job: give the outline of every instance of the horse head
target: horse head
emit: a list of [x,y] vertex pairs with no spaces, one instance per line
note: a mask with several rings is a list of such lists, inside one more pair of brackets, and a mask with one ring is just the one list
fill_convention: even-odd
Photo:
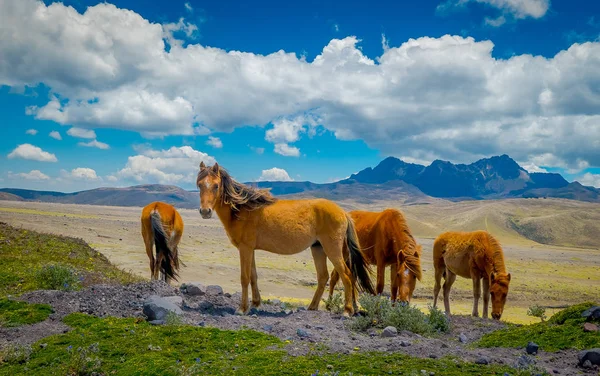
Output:
[[197,180],[197,186],[200,192],[200,206],[199,211],[203,219],[207,219],[211,218],[214,208],[220,197],[220,191],[221,179],[219,166],[216,162],[212,167],[208,167],[201,161],[200,170]]
[[414,251],[408,251],[400,250],[397,255],[397,268],[398,300],[402,303],[409,303],[412,297],[415,287],[418,278],[420,281],[421,274],[420,263],[419,259],[421,246],[418,244]]
[[492,318],[496,320],[500,319],[505,305],[510,283],[511,277],[510,273],[496,273],[492,272],[490,275],[490,291],[492,306]]

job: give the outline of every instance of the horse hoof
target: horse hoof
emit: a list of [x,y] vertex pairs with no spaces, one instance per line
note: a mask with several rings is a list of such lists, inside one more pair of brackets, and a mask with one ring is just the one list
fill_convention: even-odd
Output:
[[241,316],[245,316],[247,312],[248,311],[244,311],[240,309],[238,309],[235,311],[235,315]]

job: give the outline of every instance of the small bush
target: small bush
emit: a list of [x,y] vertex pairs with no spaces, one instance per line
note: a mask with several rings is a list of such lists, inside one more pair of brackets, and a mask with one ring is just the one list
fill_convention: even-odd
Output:
[[65,371],[67,376],[87,376],[98,375],[99,373],[102,362],[100,358],[94,354],[99,352],[98,343],[95,343],[87,347],[78,347],[75,351],[71,345],[67,349],[70,355],[69,359],[65,366]]
[[68,266],[60,264],[53,264],[44,266],[36,272],[35,278],[39,288],[44,289],[69,291],[73,291],[79,289],[79,281],[75,270]]
[[428,321],[430,325],[435,331],[445,333],[450,331],[450,322],[448,318],[443,311],[433,306],[429,306],[429,314]]
[[344,310],[344,300],[342,294],[339,292],[337,292],[330,296],[326,299],[322,299],[325,305],[325,309],[335,314],[341,314]]
[[554,314],[549,320],[548,322],[552,324],[556,324],[560,325],[564,324],[567,320],[574,319],[582,319],[581,313],[595,305],[595,304],[591,302],[583,303],[571,306]]
[[6,363],[11,364],[23,364],[29,361],[30,357],[32,353],[32,348],[28,345],[10,345],[3,349],[0,353],[0,364]]
[[538,305],[532,305],[534,306],[530,306],[527,312],[527,315],[530,316],[540,318],[543,323],[547,317],[545,313],[546,309],[545,308]]
[[165,319],[165,323],[166,325],[175,326],[183,325],[183,321],[179,315],[171,311],[169,311],[166,316]]

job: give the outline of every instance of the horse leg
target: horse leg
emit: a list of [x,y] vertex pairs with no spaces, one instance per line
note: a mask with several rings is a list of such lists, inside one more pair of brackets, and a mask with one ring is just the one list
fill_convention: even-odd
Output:
[[445,265],[441,266],[443,265],[436,264],[435,267],[435,276],[434,295],[434,299],[433,308],[437,307],[437,302],[439,293],[441,289],[441,282],[445,269]]
[[253,253],[252,262],[251,278],[250,280],[252,292],[252,307],[259,307],[261,303],[261,298],[257,283],[257,272],[256,267],[255,256]]
[[336,269],[334,269],[331,273],[330,279],[329,282],[330,286],[329,291],[329,297],[332,297],[334,292],[334,290],[340,277]]
[[390,268],[391,288],[391,298],[392,302],[396,302],[399,286],[398,282],[397,269],[397,264],[396,263],[392,264],[391,264]]
[[445,282],[443,286],[444,302],[446,315],[450,317],[450,309],[449,294],[452,286],[456,279],[456,274],[452,273],[449,269],[446,269],[446,278]]
[[343,241],[345,241],[345,237],[341,236],[336,239],[328,238],[319,239],[326,255],[332,263],[337,272],[342,280],[344,287],[345,304],[344,309],[344,316],[352,316],[354,312],[353,303],[353,298],[354,292],[352,282],[352,273],[345,263],[343,255]]
[[476,273],[472,272],[471,274],[471,278],[473,283],[473,299],[474,297],[472,316],[477,317],[479,316],[478,311],[478,303],[480,298],[481,290],[481,281],[480,276]]
[[153,271],[154,275],[153,279],[158,280],[159,278],[159,272],[161,277],[160,279],[162,279],[162,275],[161,266],[164,255],[160,252],[159,251],[156,255]]
[[489,284],[489,279],[485,277],[483,277],[483,312],[482,317],[487,319],[488,317],[488,309],[490,293],[489,290],[490,285]]
[[248,286],[251,280],[252,270],[252,262],[254,258],[254,250],[250,248],[239,248],[240,262],[240,271],[241,275],[240,278],[242,291],[241,295],[241,302],[236,314],[245,315],[249,311],[248,296]]
[[329,279],[329,275],[327,265],[327,258],[322,248],[320,247],[311,247],[311,250],[317,274],[317,281],[318,285],[312,300],[307,310],[317,310],[325,288],[326,284]]
[[377,295],[381,295],[383,291],[384,287],[385,273],[385,265],[383,261],[378,261],[377,264],[377,280],[376,291]]

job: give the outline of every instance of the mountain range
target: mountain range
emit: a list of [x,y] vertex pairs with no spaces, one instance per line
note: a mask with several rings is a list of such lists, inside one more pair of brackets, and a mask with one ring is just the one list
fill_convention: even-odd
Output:
[[[479,160],[471,164],[455,164],[446,161],[436,160],[428,166],[408,163],[393,157],[386,158],[373,168],[369,167],[343,180],[334,183],[320,184],[309,182],[254,182],[246,184],[262,188],[270,188],[272,193],[277,196],[302,197],[321,197],[336,200],[351,199],[366,203],[379,200],[391,200],[398,201],[406,205],[415,204],[423,204],[441,199],[456,201],[513,198],[543,198],[550,197],[592,202],[600,202],[600,189],[584,186],[577,182],[570,183],[557,173],[529,173],[506,154]],[[102,188],[72,193],[66,193],[5,188],[0,190],[0,200],[22,200],[65,203],[122,206],[142,206],[152,201],[164,201],[182,208],[198,208],[199,202],[198,192],[189,191],[170,185],[151,184],[122,188]]]

